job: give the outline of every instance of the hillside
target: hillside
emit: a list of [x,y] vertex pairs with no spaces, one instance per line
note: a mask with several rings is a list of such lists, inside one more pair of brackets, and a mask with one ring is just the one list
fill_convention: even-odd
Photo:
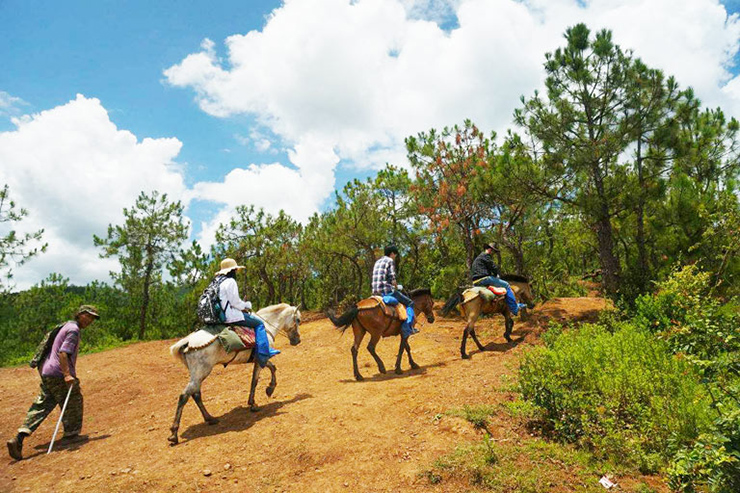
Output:
[[[181,444],[171,448],[166,440],[178,397],[187,380],[186,369],[169,356],[168,347],[173,341],[148,342],[79,358],[78,365],[85,401],[85,432],[90,440],[45,454],[58,414],[56,410],[35,434],[25,441],[23,462],[14,462],[5,455],[0,468],[0,491],[351,491],[457,491],[476,487],[457,476],[433,484],[425,474],[439,457],[452,453],[458,445],[480,440],[481,433],[463,419],[443,414],[464,405],[499,404],[514,398],[506,389],[515,375],[519,357],[529,344],[537,344],[540,327],[547,319],[578,320],[593,318],[605,303],[599,298],[553,299],[536,309],[527,323],[518,320],[514,328],[515,346],[504,343],[502,317],[481,320],[479,334],[489,350],[481,354],[468,342],[472,360],[464,361],[458,356],[462,322],[459,318],[438,318],[434,324],[422,323],[421,333],[411,339],[413,355],[422,368],[411,372],[404,357],[404,375],[380,375],[366,350],[360,352],[360,369],[367,380],[356,383],[352,377],[349,332],[341,336],[326,319],[317,317],[301,326],[302,344],[292,348],[283,336],[276,343],[283,353],[274,359],[278,369],[278,386],[272,398],[264,396],[269,373],[263,373],[257,393],[261,412],[251,413],[246,405],[251,366],[217,367],[203,385],[204,404],[221,422],[213,427],[204,424],[192,400],[185,408],[180,429]],[[0,396],[4,404],[0,427],[4,441],[13,435],[38,389],[38,378],[33,370],[23,367],[0,370]],[[549,491],[603,491],[596,475],[585,475],[575,466],[552,460],[546,464]],[[501,410],[489,426],[495,440],[523,443],[534,440],[524,427]],[[399,339],[383,339],[377,349],[386,366],[392,369]],[[661,491],[660,481],[655,478],[636,478]],[[627,491],[632,478],[618,478]],[[541,467],[524,461],[521,467]]]

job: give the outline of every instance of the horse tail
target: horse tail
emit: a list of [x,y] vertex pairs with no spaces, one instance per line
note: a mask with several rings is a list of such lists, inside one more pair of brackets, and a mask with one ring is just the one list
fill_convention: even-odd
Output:
[[359,311],[356,305],[348,310],[337,319],[332,311],[328,311],[327,314],[328,318],[332,321],[336,328],[343,332],[348,328],[356,317]]
[[181,362],[187,367],[184,357],[183,353],[188,346],[188,338],[186,337],[174,344],[170,348],[170,352],[173,357]]
[[446,317],[452,309],[454,309],[462,300],[462,295],[460,290],[456,290],[454,294],[450,297],[441,310],[442,315]]

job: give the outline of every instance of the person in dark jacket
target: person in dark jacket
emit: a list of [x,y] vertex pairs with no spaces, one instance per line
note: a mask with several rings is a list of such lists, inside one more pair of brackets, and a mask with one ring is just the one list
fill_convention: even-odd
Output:
[[513,315],[517,315],[520,309],[525,307],[525,304],[517,303],[515,296],[510,287],[509,283],[499,278],[500,272],[498,267],[493,261],[491,255],[494,251],[498,251],[496,247],[492,244],[486,244],[483,252],[476,257],[471,266],[470,276],[474,286],[484,287],[491,286],[505,288],[507,292],[505,299],[510,311]]

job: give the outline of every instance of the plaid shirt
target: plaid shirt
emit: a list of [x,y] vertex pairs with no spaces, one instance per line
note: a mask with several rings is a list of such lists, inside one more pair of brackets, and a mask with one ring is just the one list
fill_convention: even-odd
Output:
[[396,280],[394,260],[387,256],[383,256],[374,264],[372,279],[372,287],[373,295],[384,295],[392,293],[394,290],[393,284]]

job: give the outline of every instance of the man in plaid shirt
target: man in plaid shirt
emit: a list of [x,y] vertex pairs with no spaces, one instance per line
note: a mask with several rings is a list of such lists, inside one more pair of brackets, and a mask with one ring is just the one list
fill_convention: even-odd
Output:
[[409,336],[418,333],[418,329],[413,327],[414,318],[413,301],[409,298],[399,291],[396,279],[395,266],[395,260],[398,255],[398,251],[397,247],[393,245],[388,245],[384,251],[384,256],[377,260],[374,265],[372,279],[372,287],[373,295],[384,297],[390,296],[394,298],[400,303],[406,306],[408,318],[404,323],[402,329],[405,336]]

